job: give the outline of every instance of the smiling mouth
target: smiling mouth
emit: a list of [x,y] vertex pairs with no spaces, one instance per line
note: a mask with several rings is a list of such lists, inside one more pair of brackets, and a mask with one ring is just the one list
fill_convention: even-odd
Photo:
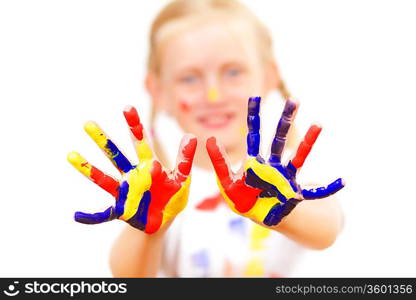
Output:
[[208,129],[221,129],[229,125],[230,122],[234,119],[235,115],[234,113],[219,113],[217,114],[216,114],[200,116],[197,118],[198,123],[202,126]]

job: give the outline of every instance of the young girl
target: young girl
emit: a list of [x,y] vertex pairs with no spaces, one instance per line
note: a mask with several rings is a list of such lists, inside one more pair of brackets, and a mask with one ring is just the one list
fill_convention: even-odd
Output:
[[[232,169],[238,169],[249,153],[253,165],[259,164],[258,145],[258,98],[250,98],[248,118],[247,117],[247,99],[252,96],[265,97],[277,87],[285,100],[289,98],[273,56],[271,39],[268,31],[249,10],[237,1],[227,0],[176,0],[167,5],[155,19],[151,31],[148,70],[146,86],[153,102],[149,140],[154,144],[151,150],[147,145],[139,118],[132,107],[125,109],[125,115],[131,129],[140,161],[153,161],[152,165],[141,164],[133,170],[149,168],[148,177],[133,174],[127,175],[131,191],[136,175],[138,186],[142,182],[152,182],[149,194],[143,193],[140,206],[127,217],[125,208],[117,214],[117,206],[106,211],[106,221],[117,217],[129,223],[115,242],[111,254],[110,263],[113,274],[118,277],[191,276],[205,277],[244,276],[287,276],[302,248],[324,249],[333,243],[342,226],[342,213],[336,200],[332,197],[320,200],[297,202],[281,221],[270,226],[233,206],[253,191],[238,189],[236,198],[228,189],[225,182]],[[155,124],[158,114],[163,111],[176,120],[182,130],[194,134],[196,138],[187,136],[183,141],[177,166],[173,174],[178,180],[177,188],[170,194],[170,186],[156,180],[162,169],[170,166],[162,141],[169,132],[158,132]],[[157,220],[147,214],[148,220],[138,218],[131,221],[146,201],[154,201],[165,194],[173,195],[164,202],[169,212],[161,212]],[[128,195],[123,183],[118,184],[108,178],[98,183],[115,196],[120,203],[124,190],[128,201]],[[296,103],[288,101],[281,122],[288,121],[288,128],[297,108]],[[289,133],[285,149],[294,151],[299,143],[292,128]],[[100,130],[93,123],[85,128],[100,146]],[[93,223],[91,215],[78,213],[76,220],[86,223]],[[113,156],[113,161],[125,178],[131,168],[127,167],[125,173]],[[281,150],[273,143],[272,152],[280,159]],[[188,175],[192,166],[192,184]],[[319,128],[315,126],[315,137],[319,134]],[[228,163],[222,155],[228,153]],[[156,156],[162,164],[154,163]],[[279,124],[278,133],[285,126]],[[146,209],[154,209],[151,202]],[[246,141],[248,119],[249,135]],[[168,205],[176,201],[177,206]],[[261,180],[254,174],[255,180]]]

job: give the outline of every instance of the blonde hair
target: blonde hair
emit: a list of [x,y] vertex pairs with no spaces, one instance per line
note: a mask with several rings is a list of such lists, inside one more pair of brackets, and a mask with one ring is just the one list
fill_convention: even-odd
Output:
[[[150,32],[150,36],[148,58],[148,71],[158,75],[160,70],[159,45],[160,38],[159,37],[162,30],[166,29],[167,25],[187,18],[198,17],[211,14],[221,14],[228,17],[233,16],[242,17],[245,22],[251,24],[258,40],[257,44],[264,62],[267,63],[275,61],[273,51],[271,35],[268,30],[248,8],[240,2],[236,0],[174,0],[165,6],[159,13],[154,20]],[[167,164],[168,162],[160,144],[155,135],[153,137],[153,143],[156,154],[163,163]],[[284,83],[280,78],[276,85],[276,87],[284,99],[288,99],[291,96]],[[151,111],[150,124],[151,130],[154,134],[154,125],[157,113],[157,107],[153,105]]]

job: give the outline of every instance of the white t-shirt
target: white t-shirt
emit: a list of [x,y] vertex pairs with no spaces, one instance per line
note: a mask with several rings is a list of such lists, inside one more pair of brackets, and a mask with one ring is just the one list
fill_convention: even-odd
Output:
[[177,216],[165,235],[161,273],[158,276],[201,277],[271,277],[288,276],[292,268],[302,253],[303,248],[276,231],[270,230],[258,225],[250,220],[234,213],[220,195],[214,173],[194,166],[192,170],[192,178],[188,203],[185,209]]

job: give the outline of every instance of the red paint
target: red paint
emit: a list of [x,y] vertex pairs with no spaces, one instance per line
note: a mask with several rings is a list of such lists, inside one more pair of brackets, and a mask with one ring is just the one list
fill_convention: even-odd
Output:
[[181,188],[181,184],[178,182],[169,178],[167,174],[162,168],[161,164],[157,161],[154,161],[151,171],[152,183],[150,190],[151,196],[151,200],[148,211],[146,228],[145,231],[147,233],[153,233],[157,231],[160,227],[162,223],[163,217],[163,211],[165,207],[174,194]]
[[206,148],[210,157],[212,163],[219,180],[223,186],[227,186],[231,184],[232,182],[232,177],[228,166],[227,163],[216,142],[216,138],[214,137],[210,137],[209,139],[208,137],[206,144]]
[[216,173],[221,184],[226,194],[230,200],[234,203],[235,209],[241,213],[247,212],[253,207],[257,200],[258,196],[261,192],[261,189],[254,188],[249,186],[245,184],[245,174],[241,179],[233,180],[233,179],[226,161],[217,144],[215,137],[212,137],[207,140],[206,147]]
[[131,106],[128,110],[123,111],[126,120],[129,126],[131,131],[133,134],[139,141],[143,139],[143,127],[140,121],[137,111],[134,107]]
[[224,200],[221,194],[219,192],[217,195],[206,198],[199,203],[196,207],[196,209],[201,210],[210,211],[214,210],[222,203],[224,203]]
[[298,169],[299,168],[303,166],[304,162],[309,154],[320,133],[322,129],[322,128],[316,125],[312,125],[309,129],[305,136],[303,141],[301,143],[298,148],[295,156],[292,161],[293,166]]
[[197,139],[195,138],[191,138],[187,144],[179,151],[182,151],[182,155],[183,161],[179,162],[177,168],[181,174],[185,176],[185,178],[184,179],[182,175],[179,181],[184,181],[186,178],[190,173],[192,166],[194,156],[196,149],[197,143]]
[[117,197],[118,193],[119,183],[114,179],[112,177],[105,174],[98,169],[93,166],[91,168],[91,178],[93,181],[95,183],[115,197]]
[[249,186],[245,184],[245,174],[241,179],[237,180],[233,183],[227,188],[223,188],[228,197],[235,205],[235,209],[241,213],[245,213],[249,211],[255,204],[258,198],[258,197],[262,190]]
[[177,193],[182,186],[182,182],[185,181],[190,172],[197,144],[197,138],[193,138],[183,147],[182,152],[183,161],[178,164],[177,168],[181,175],[174,179],[169,178],[168,174],[162,169],[162,165],[158,161],[154,161],[151,170],[152,184],[150,188],[151,200],[148,211],[145,233],[154,233],[160,228],[163,218],[163,211],[165,207],[174,194]]
[[185,112],[189,112],[191,108],[191,107],[185,100],[181,100],[180,103],[180,109],[184,111]]

